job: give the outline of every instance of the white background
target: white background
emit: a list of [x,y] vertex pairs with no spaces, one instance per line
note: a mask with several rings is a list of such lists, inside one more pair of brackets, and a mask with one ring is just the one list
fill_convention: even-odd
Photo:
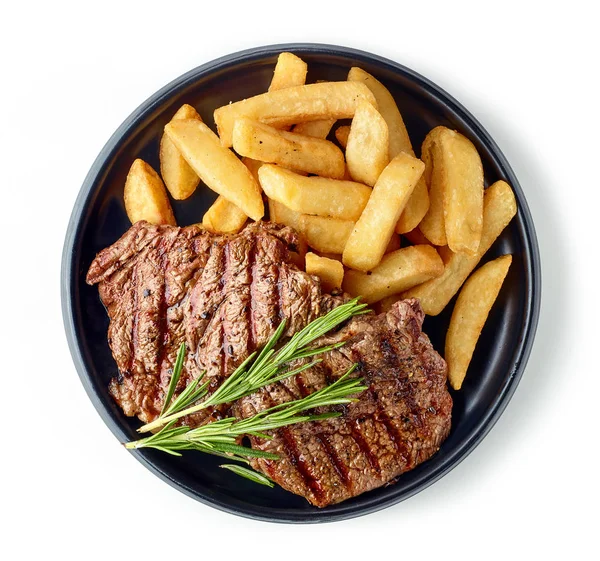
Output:
[[[150,2],[2,3],[0,43],[2,86],[0,90],[1,233],[2,375],[0,457],[0,558],[5,559],[231,559],[318,559],[325,558],[462,559],[541,558],[598,559],[598,396],[600,392],[598,301],[599,153],[598,22],[587,2],[569,1],[556,10],[553,2],[355,2],[348,1],[196,2]],[[255,522],[225,514],[195,502],[161,482],[123,449],[100,419],[79,382],[67,348],[60,311],[59,274],[62,243],[72,206],[87,170],[110,135],[133,109],[160,87],[191,68],[225,54],[258,45],[292,41],[322,42],[356,47],[394,59],[429,77],[461,101],[495,138],[519,177],[532,211],[541,247],[543,271],[543,303],[536,343],[524,377],[507,410],[484,442],[459,466],[433,486],[397,506],[360,519],[318,526],[286,526]]]

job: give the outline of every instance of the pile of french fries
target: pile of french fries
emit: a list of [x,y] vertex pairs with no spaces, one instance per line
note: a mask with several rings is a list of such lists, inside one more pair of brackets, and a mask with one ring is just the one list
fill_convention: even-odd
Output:
[[[201,183],[219,195],[202,218],[202,226],[211,232],[228,234],[240,231],[248,220],[264,220],[266,208],[270,220],[297,229],[310,250],[301,256],[306,272],[320,277],[324,290],[343,290],[383,311],[402,298],[417,297],[427,315],[438,315],[460,290],[446,337],[445,357],[449,367],[449,381],[454,389],[460,389],[484,324],[510,267],[511,256],[501,257],[472,272],[517,211],[515,197],[507,182],[498,181],[485,190],[483,165],[475,147],[464,135],[440,125],[431,130],[422,144],[420,160],[416,156],[395,99],[383,84],[360,68],[351,68],[347,81],[306,84],[307,64],[292,53],[280,54],[268,92],[215,109],[214,116],[218,134],[212,131],[193,107],[184,104],[165,127],[160,146],[161,177],[143,160],[134,161],[126,181],[124,197],[127,214],[132,222],[143,219],[156,224],[176,224],[167,193],[177,200],[189,198]],[[337,121],[351,118],[351,125],[342,123],[332,132]]]

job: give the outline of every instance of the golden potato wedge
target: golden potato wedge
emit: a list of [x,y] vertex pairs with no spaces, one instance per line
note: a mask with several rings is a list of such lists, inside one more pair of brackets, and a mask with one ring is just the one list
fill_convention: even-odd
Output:
[[275,91],[295,86],[305,85],[307,70],[307,64],[301,59],[292,53],[286,52],[282,52],[278,57],[271,83],[268,91]]
[[364,101],[358,104],[351,126],[346,147],[346,160],[349,173],[354,180],[368,185],[373,186],[384,169],[389,162],[389,136],[387,124],[376,108],[370,103]]
[[335,132],[335,136],[340,145],[345,149],[346,149],[348,143],[348,139],[350,131],[350,125],[342,125],[337,128]]
[[313,176],[305,177],[284,168],[269,164],[265,164],[258,170],[260,185],[268,197],[280,202],[289,208],[302,213],[339,218],[353,221],[357,220],[365,207],[371,193],[371,188],[359,183]]
[[309,215],[303,214],[300,218],[297,230],[303,234],[309,246],[314,249],[322,253],[341,254],[345,246],[355,224],[354,221],[328,217]]
[[386,254],[397,250],[401,248],[401,241],[400,236],[393,234],[385,250]]
[[430,244],[429,240],[425,237],[418,227],[403,234],[406,238],[411,244],[415,245]]
[[453,252],[464,252],[474,255],[479,245],[483,223],[483,201],[484,181],[483,168],[480,156],[472,142],[462,135],[447,128],[439,139],[441,145],[442,165],[441,179],[443,184],[444,221],[448,245]]
[[429,210],[430,203],[430,199],[426,183],[424,177],[422,176],[416,186],[400,218],[396,227],[396,233],[403,234],[410,231],[417,227]]
[[428,135],[423,145],[422,159],[426,164],[425,176],[429,184],[431,203],[429,211],[421,223],[421,229],[431,242],[437,245],[447,245],[455,252],[464,252],[474,255],[481,239],[484,179],[482,163],[475,147],[466,137],[445,127],[436,127]]
[[295,229],[295,230],[300,231],[300,223],[302,218],[302,214],[294,210],[290,209],[283,204],[273,199],[268,198],[269,217],[270,221],[285,225]]
[[325,292],[331,292],[332,290],[341,288],[344,274],[344,268],[341,262],[316,255],[315,253],[307,252],[305,258],[305,269],[308,274],[315,275],[320,278],[322,287]]
[[[200,180],[198,176],[181,155],[179,151],[172,142],[167,135],[163,133],[160,143],[159,154],[161,174],[166,187],[173,198],[177,200],[184,200],[193,194],[197,187]],[[173,116],[171,120],[192,119],[202,120],[200,116],[194,108],[188,104],[184,104],[180,108]]]
[[[415,155],[404,121],[393,97],[384,85],[371,75],[360,68],[352,67],[348,75],[348,80],[362,82],[371,90],[375,97],[378,109],[388,126],[389,136],[389,155],[390,161],[401,152],[406,152],[411,155]],[[416,228],[429,209],[429,197],[426,184],[423,177],[413,191],[411,198],[399,220],[396,230],[397,233],[402,234]]]
[[425,165],[424,177],[429,191],[429,208],[419,225],[419,228],[429,241],[435,245],[447,245],[447,241],[444,218],[443,195],[443,188],[441,168],[441,161],[440,146],[438,141],[446,128],[442,126],[438,126],[431,130],[427,135],[422,145],[421,154],[421,159]]
[[246,223],[247,215],[236,206],[220,195],[204,215],[202,220],[202,224],[205,229],[213,233],[236,233],[240,231]]
[[344,176],[345,168],[344,154],[335,144],[326,140],[278,130],[268,125],[246,118],[239,118],[235,123],[232,135],[234,150],[240,155],[264,162],[279,164],[285,167],[332,178],[340,179]]
[[423,173],[424,165],[421,161],[406,153],[402,152],[389,163],[380,175],[374,187],[366,206],[356,224],[348,241],[343,253],[343,262],[346,266],[359,271],[368,271],[376,267],[382,258],[394,232],[398,220],[416,184]]
[[517,212],[516,200],[510,187],[505,181],[497,181],[485,191],[484,200],[483,223],[482,237],[476,254],[472,256],[465,253],[450,253],[442,275],[404,293],[404,297],[414,297],[419,298],[424,311],[427,315],[434,316],[439,314],[458,291],[469,275],[477,265],[482,257],[488,250]]
[[371,91],[376,99],[379,112],[387,124],[389,132],[389,158],[390,160],[397,156],[400,152],[406,152],[414,156],[411,142],[401,114],[393,97],[387,88],[380,82],[370,74],[358,67],[354,67],[349,71],[348,78],[349,81],[363,82]]
[[258,171],[263,164],[263,162],[258,161],[251,158],[242,157],[242,162],[249,170],[257,183],[259,185]]
[[310,247],[322,254],[328,254],[329,259],[333,255],[341,255],[355,222],[341,219],[303,214],[290,209],[281,203],[272,199],[268,199],[270,220],[293,228],[302,235]]
[[454,308],[446,336],[445,347],[445,359],[448,365],[448,380],[453,389],[460,390],[478,340],[484,325],[505,279],[512,261],[512,255],[506,255],[485,264],[471,275],[462,287]]
[[294,126],[293,131],[294,133],[316,138],[326,139],[330,132],[335,122],[335,119],[324,119],[326,120],[310,121],[300,123]]
[[421,284],[427,280],[437,277],[443,273],[444,267],[441,259],[435,249],[427,244],[418,246],[410,246],[385,255],[378,266],[373,269],[369,274],[353,270],[347,270],[344,277],[343,289],[354,296],[362,296],[363,301],[369,304],[395,294],[400,293],[408,288]]
[[328,119],[352,118],[358,105],[363,100],[375,105],[374,96],[365,85],[357,82],[324,82],[320,83],[291,87],[269,92],[223,106],[215,110],[214,115],[222,145],[228,147],[232,145],[232,134],[235,121],[241,117],[247,117],[278,128],[283,126],[297,124],[301,122]]
[[236,156],[232,151],[222,146],[214,132],[201,121],[190,119],[173,121],[166,125],[165,131],[187,162],[207,186],[234,204],[248,216],[255,220],[260,220],[264,214],[264,207],[260,188],[249,170]]
[[135,159],[128,173],[124,188],[124,202],[127,215],[132,224],[138,221],[144,220],[153,224],[162,224],[177,225],[175,220],[166,189],[161,178],[152,167],[141,159]]

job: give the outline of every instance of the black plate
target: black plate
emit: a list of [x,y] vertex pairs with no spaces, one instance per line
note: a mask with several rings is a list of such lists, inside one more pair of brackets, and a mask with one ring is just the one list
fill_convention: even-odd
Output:
[[[133,439],[138,421],[125,417],[107,393],[108,382],[117,372],[107,342],[108,317],[99,299],[97,288],[85,285],[85,274],[96,253],[119,238],[130,225],[123,206],[123,184],[132,161],[139,156],[159,170],[158,144],[164,126],[182,102],[195,106],[210,126],[215,107],[266,91],[279,52],[292,50],[309,63],[309,80],[344,80],[350,67],[357,64],[381,80],[394,93],[417,151],[426,133],[436,125],[446,125],[463,133],[474,142],[482,158],[487,185],[501,178],[513,186],[518,202],[518,214],[489,252],[486,259],[510,252],[514,257],[510,272],[482,334],[463,389],[454,393],[452,432],[432,460],[401,476],[396,483],[324,509],[312,508],[305,500],[279,488],[271,489],[246,481],[218,467],[220,459],[192,452],[179,459],[152,450],[131,452],[148,468],[176,488],[206,504],[246,517],[279,522],[322,522],[350,518],[385,508],[417,493],[447,473],[471,452],[493,426],[514,392],[525,367],[532,346],[539,312],[541,285],[539,253],[532,220],[522,190],[509,164],[487,132],[458,102],[434,84],[409,69],[387,59],[356,50],[328,45],[289,44],[258,48],[227,56],[192,70],[159,91],[134,111],[107,143],[93,165],[79,193],[67,231],[62,262],[62,302],[65,327],[73,359],[81,380],[95,407],[120,442]],[[214,198],[207,189],[198,189],[190,200],[172,203],[179,225],[198,222]],[[425,328],[437,350],[442,350],[452,304],[439,317],[426,319]]]

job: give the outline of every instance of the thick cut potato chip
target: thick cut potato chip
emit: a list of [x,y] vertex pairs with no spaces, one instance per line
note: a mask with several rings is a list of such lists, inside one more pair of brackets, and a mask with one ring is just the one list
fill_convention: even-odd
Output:
[[160,177],[152,167],[141,159],[136,159],[129,170],[124,189],[124,202],[128,218],[133,223],[144,220],[153,224],[163,224],[176,225],[176,223],[164,184]]
[[446,128],[442,126],[438,126],[431,130],[427,135],[422,145],[421,158],[425,165],[424,177],[429,191],[429,208],[426,214],[420,223],[419,228],[429,241],[435,245],[447,245],[447,241],[444,218],[443,195],[443,183],[441,177],[441,161],[440,146],[438,141]]
[[303,234],[309,246],[314,249],[322,253],[341,254],[353,229],[355,223],[351,220],[302,214],[300,218],[299,224],[297,229]]
[[259,170],[259,179],[262,187],[267,196],[300,213],[340,218],[353,221],[357,220],[365,207],[371,193],[371,188],[359,183],[313,176],[305,177],[286,169],[270,164],[265,164]]
[[465,136],[446,128],[439,140],[441,145],[442,165],[441,178],[443,185],[444,221],[448,245],[453,252],[464,252],[474,255],[477,251],[481,237],[483,221],[483,199],[484,183],[483,168],[481,159],[474,145]]
[[358,105],[351,125],[346,148],[346,159],[349,173],[354,180],[368,185],[373,186],[383,170],[389,162],[389,136],[387,124],[378,111],[370,103],[362,102]]
[[357,82],[324,82],[308,85],[291,87],[258,95],[241,101],[223,106],[215,110],[214,117],[223,146],[228,147],[232,145],[232,134],[235,121],[241,117],[247,117],[278,128],[307,121],[352,118],[359,103],[365,101],[376,105],[374,96],[365,85]]
[[284,52],[279,55],[269,89],[269,91],[275,91],[295,86],[305,85],[307,70],[307,64],[301,59],[292,53]]
[[285,167],[327,177],[340,179],[344,176],[345,168],[344,154],[335,144],[326,140],[278,130],[262,123],[245,118],[241,118],[235,121],[233,132],[233,148],[240,155],[264,162],[279,164]]
[[[348,75],[348,80],[364,83],[374,94],[379,112],[385,120],[388,126],[389,136],[389,155],[390,161],[402,151],[415,156],[407,130],[400,112],[392,95],[384,85],[371,75],[358,67],[352,67]],[[423,177],[413,191],[411,198],[399,220],[396,231],[400,234],[413,230],[420,222],[427,212],[429,207],[429,197],[426,184]]]
[[292,132],[316,138],[326,139],[330,132],[335,122],[335,119],[324,119],[326,120],[309,121],[295,125]]
[[407,298],[412,297],[419,298],[424,311],[427,315],[434,316],[439,314],[458,291],[469,275],[477,265],[482,257],[488,250],[517,212],[516,200],[510,187],[505,181],[498,181],[485,190],[484,200],[483,227],[481,241],[477,253],[472,256],[465,253],[450,253],[442,275],[410,290],[403,295]]
[[368,271],[376,267],[382,258],[394,232],[398,220],[416,184],[423,173],[424,165],[421,161],[405,153],[400,153],[387,166],[380,175],[374,187],[366,206],[356,224],[348,241],[343,253],[343,264],[353,269],[363,271]]
[[242,158],[242,161],[249,170],[257,183],[259,185],[258,171],[263,164],[264,163],[250,158]]
[[327,292],[341,288],[344,274],[344,267],[339,261],[319,256],[312,252],[308,252],[305,257],[305,269],[308,274],[315,275],[320,278],[322,288]]
[[[167,188],[172,197],[177,200],[184,200],[193,194],[197,187],[200,180],[198,176],[181,155],[179,151],[166,134],[163,134],[160,143],[159,153],[161,173],[162,177]],[[172,120],[193,119],[202,120],[200,116],[194,108],[187,104],[183,104],[173,117]]]
[[512,261],[512,255],[506,255],[485,264],[472,275],[465,283],[460,292],[454,308],[446,336],[445,347],[445,359],[448,365],[448,380],[453,389],[460,390],[481,332],[493,305],[496,300]]
[[452,251],[475,254],[481,238],[483,203],[483,169],[480,157],[475,147],[466,137],[445,127],[437,127],[428,134],[423,144],[422,158],[426,165],[425,177],[429,185],[431,203],[429,211],[421,223],[421,229],[427,238],[436,245],[448,245]]
[[430,244],[429,240],[425,237],[418,227],[403,234],[406,238],[411,244],[415,245]]
[[335,132],[335,136],[340,145],[345,149],[346,149],[350,132],[350,125],[342,125],[337,128]]
[[396,235],[392,235],[388,244],[385,250],[385,253],[389,253],[393,251],[395,251],[401,248],[401,241],[400,236]]
[[414,156],[411,142],[401,114],[393,97],[387,88],[380,82],[370,74],[358,67],[354,67],[349,71],[348,80],[351,81],[362,82],[369,88],[374,95],[376,100],[379,112],[387,124],[389,132],[389,156],[390,160],[397,156],[401,152],[406,152]]
[[396,233],[403,234],[412,230],[418,226],[423,218],[427,214],[430,204],[430,200],[426,182],[423,176],[422,176],[416,186],[407,204],[403,213],[400,218],[396,227]]
[[236,233],[240,231],[246,223],[247,215],[235,205],[220,195],[203,216],[202,224],[206,230],[215,233]]
[[341,255],[355,223],[348,220],[303,214],[290,209],[281,203],[272,199],[268,199],[270,220],[293,228],[303,236],[309,246],[323,254],[336,255]]
[[166,125],[165,131],[188,163],[206,185],[211,189],[227,199],[254,220],[260,220],[264,214],[264,207],[260,188],[249,170],[236,156],[232,151],[222,146],[214,132],[201,121],[188,119],[173,121]]
[[344,277],[343,289],[354,296],[362,296],[364,302],[371,303],[401,292],[442,274],[444,267],[441,259],[435,249],[427,244],[420,246],[410,246],[385,255],[379,265],[372,270],[369,274],[352,270],[347,270]]

